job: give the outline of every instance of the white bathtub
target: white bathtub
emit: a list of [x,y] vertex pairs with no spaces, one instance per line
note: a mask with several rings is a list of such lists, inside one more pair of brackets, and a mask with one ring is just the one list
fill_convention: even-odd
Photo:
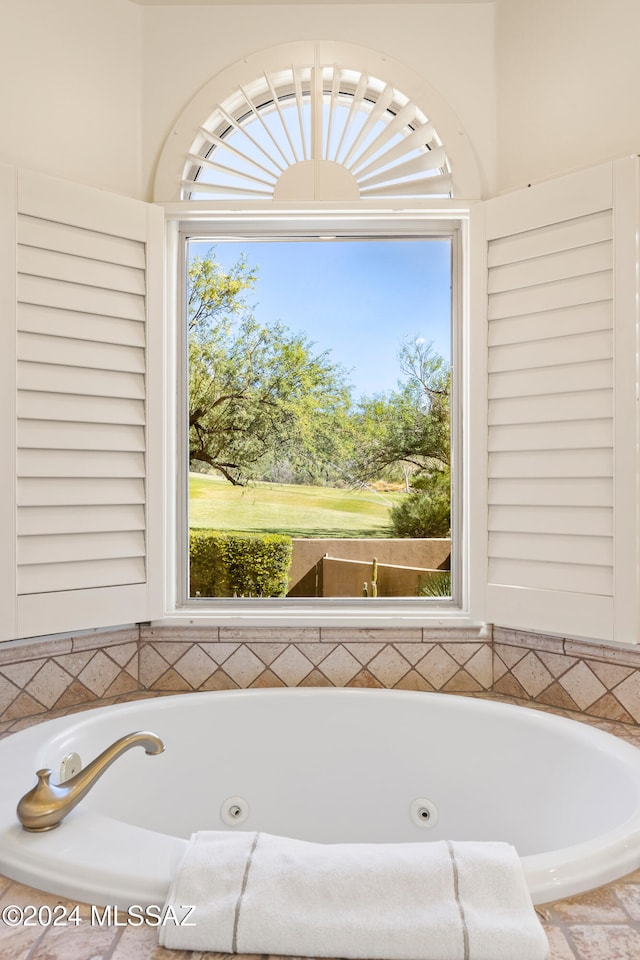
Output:
[[[592,888],[640,867],[640,750],[582,723],[498,702],[436,694],[356,689],[277,689],[181,695],[101,708],[41,724],[0,741],[0,872],[12,878],[71,899],[101,905],[162,904],[190,833],[197,830],[212,829],[253,829],[322,842],[465,840],[506,840],[520,852],[534,903],[541,903]],[[58,828],[46,833],[26,833],[16,820],[15,807],[21,795],[33,786],[37,768],[52,767],[55,781],[63,756],[77,751],[85,764],[116,739],[135,730],[151,730],[164,740],[166,751],[149,757],[138,747],[121,756]]]

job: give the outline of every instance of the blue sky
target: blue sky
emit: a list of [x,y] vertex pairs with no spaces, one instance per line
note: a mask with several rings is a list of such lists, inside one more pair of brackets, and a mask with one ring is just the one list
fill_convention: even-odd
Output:
[[[397,354],[404,340],[420,338],[433,343],[433,350],[450,360],[451,299],[450,240],[294,241],[242,241],[215,242],[216,257],[221,266],[230,266],[245,252],[249,264],[259,268],[258,280],[248,302],[261,322],[280,321],[295,332],[303,332],[315,345],[316,352],[331,351],[332,360],[342,365],[354,387],[354,397],[395,389],[401,374]],[[190,256],[202,255],[213,245],[211,241],[190,241]]]

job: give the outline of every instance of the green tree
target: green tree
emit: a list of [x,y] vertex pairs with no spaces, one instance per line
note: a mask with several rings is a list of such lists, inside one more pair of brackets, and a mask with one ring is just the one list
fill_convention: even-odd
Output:
[[331,464],[342,455],[340,431],[334,425],[347,417],[350,397],[342,369],[331,361],[327,352],[314,354],[313,345],[304,335],[294,333],[280,323],[258,323],[246,301],[246,293],[253,290],[257,274],[242,258],[226,273],[216,261],[214,247],[203,257],[193,258],[188,275],[189,364],[189,423],[190,463],[206,464],[236,485],[260,477],[275,460],[295,461],[299,472],[306,461],[310,475],[323,463]]
[[400,537],[447,537],[450,529],[450,367],[444,358],[432,351],[432,344],[417,339],[403,344],[400,351],[400,366],[404,377],[397,390],[362,400],[358,416],[361,441],[354,472],[363,480],[378,478],[404,480],[408,498],[392,509],[390,518],[392,535]]
[[383,476],[418,475],[428,474],[435,470],[447,470],[450,462],[450,368],[442,356],[432,353],[431,345],[418,340],[402,346],[400,353],[400,365],[405,378],[396,391],[362,399],[357,417],[361,440],[359,456],[354,468],[361,479],[368,480]]

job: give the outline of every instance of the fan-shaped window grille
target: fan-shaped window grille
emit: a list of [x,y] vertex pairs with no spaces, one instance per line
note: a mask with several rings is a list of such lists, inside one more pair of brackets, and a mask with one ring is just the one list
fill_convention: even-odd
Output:
[[445,149],[429,121],[418,105],[389,84],[358,71],[334,66],[296,66],[276,72],[266,73],[253,83],[239,88],[235,94],[221,103],[204,123],[190,149],[182,180],[182,199],[356,200],[360,198],[450,197],[452,189],[451,172]]

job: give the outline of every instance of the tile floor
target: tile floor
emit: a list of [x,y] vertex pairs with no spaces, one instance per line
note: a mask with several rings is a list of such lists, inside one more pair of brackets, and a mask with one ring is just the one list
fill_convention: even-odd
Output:
[[[640,960],[640,869],[627,876],[591,892],[541,906],[538,912],[551,944],[550,960]],[[101,926],[91,923],[90,907],[81,905],[78,916],[84,921],[76,926],[22,926],[14,928],[0,922],[0,960],[215,960],[229,955],[166,950],[158,946],[156,929],[149,926]],[[75,904],[0,876],[0,911],[9,904],[23,907],[29,904],[53,908],[62,903],[70,912]],[[590,722],[640,747],[640,726],[600,720],[557,709],[539,706],[544,709]],[[3,726],[0,736],[5,736],[38,720],[34,717]],[[141,695],[130,694],[107,702],[136,699]],[[493,696],[494,699],[518,701],[512,698]],[[83,707],[74,708],[56,713],[75,712]],[[105,705],[104,700],[90,706]]]

